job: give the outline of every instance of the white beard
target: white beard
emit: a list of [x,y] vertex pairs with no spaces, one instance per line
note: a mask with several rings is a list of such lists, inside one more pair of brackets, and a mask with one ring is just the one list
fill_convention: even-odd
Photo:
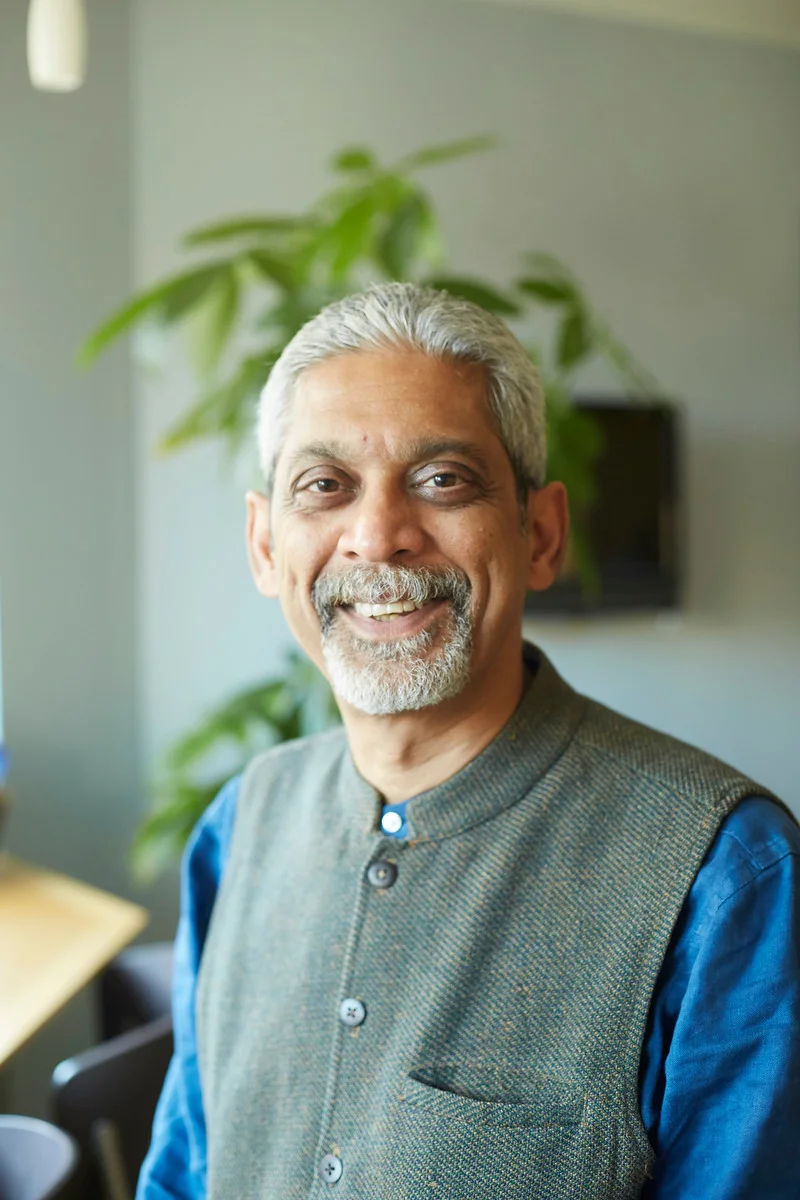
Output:
[[[322,649],[331,686],[339,699],[368,715],[387,715],[436,705],[461,693],[469,678],[472,647],[472,624],[469,609],[469,583],[458,572],[387,567],[357,567],[342,577],[320,580],[316,602],[322,611]],[[330,600],[335,597],[348,604],[357,599],[378,604],[388,592],[411,598],[420,604],[431,598],[447,598],[447,609],[434,627],[409,636],[378,642],[358,636],[339,615],[330,615]],[[446,579],[444,592],[440,585]]]

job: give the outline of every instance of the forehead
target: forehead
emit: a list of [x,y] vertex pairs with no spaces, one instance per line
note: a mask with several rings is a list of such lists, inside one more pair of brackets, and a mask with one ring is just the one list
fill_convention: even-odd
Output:
[[316,364],[298,377],[290,409],[283,451],[296,449],[311,438],[316,442],[329,437],[351,446],[354,453],[382,452],[402,455],[403,446],[417,444],[421,437],[458,438],[478,443],[490,454],[493,446],[502,451],[487,398],[486,377],[479,365],[431,357],[415,350],[393,348],[345,353]]

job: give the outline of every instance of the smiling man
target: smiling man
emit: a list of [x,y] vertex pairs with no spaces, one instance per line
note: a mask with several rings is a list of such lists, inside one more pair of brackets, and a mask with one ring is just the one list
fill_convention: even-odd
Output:
[[299,643],[327,676],[340,704],[344,729],[281,746],[254,759],[206,811],[185,854],[174,993],[175,1047],[137,1195],[139,1199],[286,1200],[337,1195],[354,1200],[552,1198],[591,1200],[798,1197],[800,1182],[794,1147],[800,1079],[797,866],[800,836],[791,816],[764,789],[713,758],[624,718],[571,690],[540,650],[521,641],[524,595],[554,582],[569,528],[563,484],[545,481],[545,414],[537,372],[508,328],[472,304],[410,285],[388,284],[331,305],[300,331],[273,370],[262,395],[258,431],[266,492],[247,494],[249,557],[259,591],[277,598]]

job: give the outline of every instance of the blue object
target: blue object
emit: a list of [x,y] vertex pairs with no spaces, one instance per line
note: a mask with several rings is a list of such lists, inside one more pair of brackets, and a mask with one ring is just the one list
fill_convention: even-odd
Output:
[[[800,1193],[797,1141],[800,1111],[800,829],[778,805],[758,796],[744,800],[724,822],[691,888],[675,930],[655,990],[641,1059],[640,1108],[657,1160],[656,1178],[641,1193],[646,1200],[753,1200],[796,1200]],[[140,1176],[136,1200],[202,1200],[205,1196],[205,1128],[195,1041],[194,990],[201,952],[231,837],[240,776],[223,788],[196,828],[183,860],[182,909],[177,935],[173,1000],[176,1048],[155,1117],[152,1144]],[[399,814],[405,830],[405,804],[385,808]]]

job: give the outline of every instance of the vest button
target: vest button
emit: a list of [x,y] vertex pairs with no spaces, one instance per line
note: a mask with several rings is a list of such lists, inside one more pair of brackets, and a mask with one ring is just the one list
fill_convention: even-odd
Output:
[[332,1184],[339,1180],[343,1171],[343,1165],[340,1158],[332,1154],[328,1154],[323,1157],[319,1166],[319,1172],[322,1179],[326,1182]]
[[377,860],[369,867],[367,875],[370,884],[379,889],[385,889],[391,887],[397,878],[397,868],[394,863],[383,860]]
[[358,1000],[354,998],[347,998],[341,1002],[339,1013],[341,1021],[347,1026],[352,1027],[358,1026],[365,1020],[366,1012],[364,1005]]

